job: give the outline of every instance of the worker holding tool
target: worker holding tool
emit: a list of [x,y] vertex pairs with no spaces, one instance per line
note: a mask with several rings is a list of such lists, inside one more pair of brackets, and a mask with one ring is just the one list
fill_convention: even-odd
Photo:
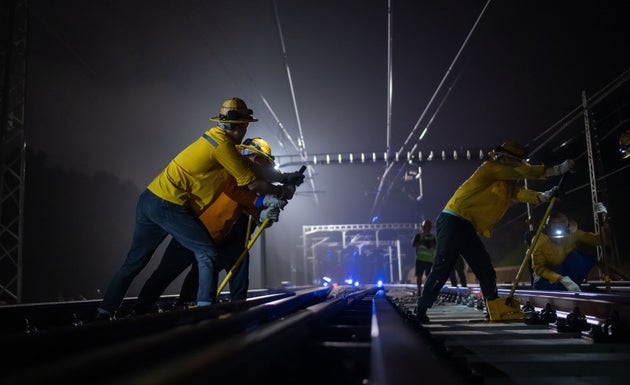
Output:
[[166,236],[170,234],[175,240],[194,252],[199,270],[199,287],[196,304],[203,306],[211,304],[213,299],[209,295],[216,283],[212,281],[212,273],[217,255],[215,244],[198,217],[224,190],[228,177],[234,177],[238,186],[245,186],[256,193],[273,195],[289,200],[296,189],[292,186],[277,186],[255,175],[245,158],[236,149],[246,134],[249,123],[257,121],[244,101],[238,98],[224,100],[218,116],[209,119],[218,123],[215,127],[209,129],[198,139],[178,154],[141,194],[137,203],[135,229],[130,250],[123,264],[113,277],[97,312],[97,319],[113,318],[132,281],[150,260],[153,253]]
[[[228,178],[227,187],[212,205],[201,214],[199,218],[217,245],[218,256],[211,272],[213,285],[210,289],[210,301],[214,302],[217,289],[218,275],[221,270],[230,268],[243,250],[248,234],[249,214],[263,222],[267,218],[272,222],[278,222],[280,211],[288,202],[271,195],[261,196],[244,187],[237,187],[235,178]],[[181,302],[193,302],[198,286],[198,275],[192,251],[173,239],[165,251],[160,264],[141,289],[134,310],[134,314],[142,314],[152,311],[157,300],[170,283],[185,270],[192,265],[182,288]],[[293,187],[302,183],[304,177],[302,173],[279,173],[273,167],[274,161],[269,144],[261,138],[247,139],[237,147],[248,161],[252,169],[258,177],[281,181]],[[229,283],[233,301],[246,298],[248,287],[248,259],[240,266]]]
[[415,234],[412,244],[415,248],[416,252],[415,273],[417,281],[417,292],[419,296],[421,292],[422,280],[424,275],[428,276],[432,266],[435,254],[436,242],[435,236],[432,232],[432,222],[428,220],[424,220],[421,224],[422,232]]
[[527,179],[543,179],[564,174],[572,170],[574,166],[573,160],[567,160],[560,164],[547,168],[543,165],[531,165],[525,161],[526,157],[524,146],[514,142],[505,142],[489,153],[490,160],[486,161],[457,189],[437,219],[437,249],[433,267],[425,283],[423,292],[419,298],[416,316],[418,322],[424,323],[429,322],[426,312],[432,306],[454,267],[458,256],[462,256],[478,279],[482,293],[487,300],[499,298],[496,283],[496,274],[489,255],[478,234],[482,234],[486,237],[491,237],[493,227],[504,215],[512,201],[538,203],[550,201],[557,189],[541,192],[520,188],[515,185],[516,180]]
[[[599,246],[602,238],[596,233],[583,231],[577,228],[577,224],[562,213],[557,212],[550,216],[545,228],[546,232],[541,234],[532,251],[531,255],[534,274],[534,288],[540,290],[581,292],[580,285],[587,277],[589,272],[596,262],[596,257],[579,250],[577,245]],[[598,215],[607,213],[606,207],[600,202],[596,208]]]

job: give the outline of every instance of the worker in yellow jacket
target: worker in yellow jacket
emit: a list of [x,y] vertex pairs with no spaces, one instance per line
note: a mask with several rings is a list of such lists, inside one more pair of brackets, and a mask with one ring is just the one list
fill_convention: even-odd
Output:
[[424,286],[422,294],[419,298],[416,319],[422,323],[430,322],[426,312],[434,303],[442,287],[453,270],[457,259],[461,254],[477,278],[484,296],[488,300],[498,298],[496,283],[496,275],[490,257],[477,233],[482,233],[486,237],[491,237],[494,225],[499,222],[513,201],[539,203],[551,200],[557,188],[542,192],[519,188],[514,182],[523,179],[544,179],[550,176],[561,175],[571,170],[575,163],[571,160],[567,160],[561,164],[548,168],[543,165],[531,165],[525,161],[526,157],[524,146],[514,142],[505,142],[489,153],[491,159],[483,163],[456,191],[446,205],[436,222],[437,238],[437,248],[433,266]]
[[97,318],[113,318],[132,281],[146,265],[161,242],[169,234],[184,246],[194,252],[199,270],[199,288],[196,302],[200,306],[211,305],[212,270],[217,254],[215,244],[198,217],[224,190],[228,176],[234,177],[238,186],[244,186],[257,193],[275,195],[283,199],[290,199],[295,191],[295,186],[276,186],[261,178],[257,178],[244,157],[235,149],[245,136],[249,123],[257,121],[244,101],[238,98],[232,98],[224,101],[217,116],[209,118],[218,124],[211,128],[178,154],[148,186],[138,199],[135,228],[130,249],[122,265],[114,275],[97,310]]
[[[238,187],[235,178],[229,177],[224,191],[199,217],[215,243],[218,255],[210,273],[213,277],[209,295],[211,303],[216,298],[219,272],[224,269],[229,271],[245,247],[249,215],[261,221],[268,218],[273,222],[278,221],[280,211],[288,202],[272,195],[260,196],[245,187]],[[186,276],[179,299],[183,305],[194,301],[198,288],[198,270],[195,264],[194,253],[173,238],[167,247],[159,265],[142,287],[134,308],[134,314],[142,314],[153,311],[157,300],[171,282],[192,265],[192,267]],[[274,179],[268,173],[279,173],[273,169],[274,161],[269,144],[261,138],[247,139],[237,147],[248,161],[252,169],[258,177]],[[230,280],[230,291],[232,300],[239,300],[247,298],[249,263],[247,256]],[[295,180],[294,173],[282,174],[288,176],[294,184],[299,185],[302,180]]]
[[[578,229],[574,221],[570,221],[566,215],[560,212],[552,214],[549,218],[545,228],[545,233],[541,233],[531,253],[534,276],[534,288],[538,290],[563,291],[572,291],[577,292],[581,291],[580,285],[587,277],[589,272],[596,262],[596,257],[578,249],[580,245],[597,246],[601,243],[599,234]],[[597,207],[598,213],[606,213],[606,208],[599,202]]]

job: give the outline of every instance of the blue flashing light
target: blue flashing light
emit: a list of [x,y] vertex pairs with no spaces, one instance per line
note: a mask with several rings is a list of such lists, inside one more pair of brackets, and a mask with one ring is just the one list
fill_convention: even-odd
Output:
[[328,282],[323,282],[323,286],[326,287],[328,286]]
[[344,282],[349,285],[352,285],[353,284],[353,280],[349,278],[350,279],[346,279]]
[[373,223],[377,222],[380,216],[378,213],[377,215],[375,215],[372,219],[372,223]]
[[322,279],[324,281],[328,283],[329,283],[333,280],[331,278],[327,276],[323,276]]
[[359,281],[355,281],[357,282],[354,282],[354,286],[357,287],[359,286]]
[[383,282],[382,280],[378,280],[377,285],[378,287],[382,287],[383,286]]

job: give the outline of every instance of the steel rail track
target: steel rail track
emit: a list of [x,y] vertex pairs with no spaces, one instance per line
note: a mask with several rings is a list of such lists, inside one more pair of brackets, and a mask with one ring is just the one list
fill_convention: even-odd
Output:
[[[482,300],[476,288],[444,288],[438,300],[428,312],[431,323],[421,325],[415,321],[417,294],[414,286],[389,287],[387,296],[396,309],[423,338],[434,347],[436,354],[453,364],[465,373],[466,382],[477,384],[624,384],[628,383],[627,365],[630,361],[630,330],[626,319],[619,318],[618,314],[627,314],[628,297],[620,294],[585,293],[565,293],[524,290],[516,291],[515,298],[523,304],[536,304],[536,308],[525,311],[526,319],[502,322],[490,322],[486,317]],[[553,306],[554,320],[532,317],[540,309],[548,305]],[[501,290],[502,298],[508,294],[509,290]],[[615,314],[615,319],[610,318],[609,312]]]
[[[630,344],[625,340],[604,335],[595,336],[584,330],[561,330],[550,324],[518,322],[488,323],[476,303],[461,304],[463,299],[479,298],[476,288],[444,288],[439,304],[430,309],[431,325],[421,325],[415,322],[415,285],[387,285],[385,293],[377,288],[301,288],[295,291],[265,292],[242,303],[221,303],[211,307],[177,311],[69,326],[67,314],[85,306],[95,310],[96,303],[45,305],[45,309],[0,309],[0,316],[11,314],[19,318],[29,315],[44,327],[37,332],[11,332],[0,337],[0,342],[7,354],[0,369],[0,384],[208,384],[274,383],[279,385],[352,384],[376,383],[386,385],[419,383],[454,384],[502,384],[525,383],[576,383],[608,384],[625,383],[625,367],[630,360]],[[630,301],[623,295],[583,293],[575,294],[517,290],[514,297],[523,304],[529,302],[539,309],[552,302],[560,319],[579,306],[588,317],[592,329],[604,327],[608,311],[625,315]],[[46,313],[55,320],[46,323]],[[166,297],[165,309],[173,299]],[[2,323],[13,324],[2,317]]]

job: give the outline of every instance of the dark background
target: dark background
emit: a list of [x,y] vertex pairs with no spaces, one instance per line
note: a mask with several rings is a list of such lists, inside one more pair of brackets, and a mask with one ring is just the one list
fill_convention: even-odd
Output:
[[[136,197],[171,158],[208,128],[223,99],[235,96],[243,98],[261,121],[250,125],[248,136],[260,136],[268,140],[277,156],[296,154],[263,101],[263,96],[294,140],[300,135],[285,64],[289,64],[306,151],[310,154],[386,151],[387,74],[387,1],[331,0],[276,1],[286,49],[285,63],[273,1],[210,1],[30,0],[29,21],[26,135],[28,146],[24,262],[24,302],[98,296],[125,257],[133,229]],[[453,87],[418,148],[425,152],[458,149],[487,150],[506,140],[521,141],[531,150],[543,145],[532,157],[533,163],[578,159],[578,172],[567,179],[567,194],[558,208],[574,216],[582,228],[593,228],[588,183],[582,118],[561,130],[545,131],[580,104],[582,91],[591,96],[630,67],[628,41],[630,22],[624,1],[492,1],[426,117],[431,116],[448,87]],[[372,211],[384,163],[313,166],[313,178],[299,188],[298,194],[265,236],[267,286],[277,286],[282,280],[299,280],[302,275],[301,225],[310,224],[368,223],[378,214],[378,223],[412,223],[435,218],[454,191],[482,161],[480,159],[421,162],[424,190],[420,202],[417,180],[404,182],[402,176],[419,165],[397,164],[389,175],[376,208]],[[486,1],[392,1],[392,49],[393,77],[391,150],[399,150],[424,110],[484,6]],[[628,161],[618,159],[618,135],[628,127],[627,84],[593,108],[599,140],[602,196],[614,221],[620,252],[620,266],[627,262],[630,247],[622,219],[628,217]],[[523,254],[524,204],[512,207],[487,244],[497,266],[519,264]],[[150,265],[129,290],[134,296],[151,269]],[[531,185],[541,190],[550,188],[556,180]],[[544,205],[534,209],[534,220],[541,218]],[[561,132],[549,142],[544,141],[557,131]]]

